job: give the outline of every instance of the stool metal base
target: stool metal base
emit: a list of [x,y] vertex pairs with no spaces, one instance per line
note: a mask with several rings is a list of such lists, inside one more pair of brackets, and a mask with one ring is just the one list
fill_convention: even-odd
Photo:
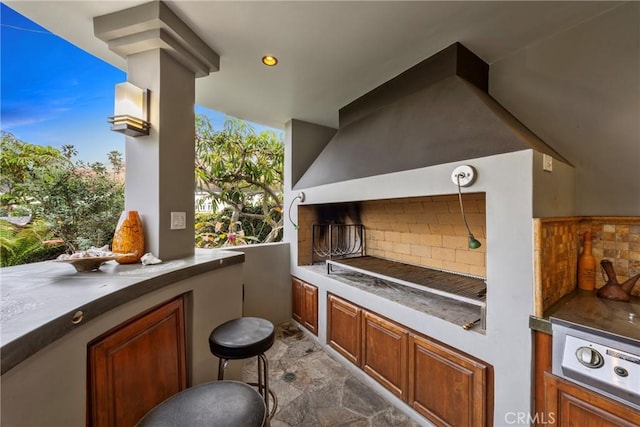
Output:
[[[264,353],[257,355],[258,379],[258,383],[246,383],[248,384],[257,387],[258,391],[264,398],[268,420],[271,419],[277,410],[277,398],[274,392],[269,388],[268,369],[268,360],[265,354]],[[219,358],[218,375],[218,381],[224,380],[224,373],[230,359]],[[270,412],[269,407],[269,397],[270,395],[273,401],[273,406]]]

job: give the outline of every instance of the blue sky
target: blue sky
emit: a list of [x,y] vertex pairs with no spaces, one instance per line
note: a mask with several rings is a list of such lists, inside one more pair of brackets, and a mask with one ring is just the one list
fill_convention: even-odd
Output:
[[[30,143],[58,148],[66,144],[73,144],[78,152],[78,158],[91,162],[107,162],[107,153],[116,149],[124,154],[124,135],[110,131],[107,117],[113,115],[114,91],[115,84],[126,81],[126,73],[79,49],[19,14],[0,2],[0,121],[2,130],[12,133],[19,139]],[[196,112],[210,117],[215,130],[221,129],[225,115],[196,105]],[[257,132],[265,128],[255,125]]]

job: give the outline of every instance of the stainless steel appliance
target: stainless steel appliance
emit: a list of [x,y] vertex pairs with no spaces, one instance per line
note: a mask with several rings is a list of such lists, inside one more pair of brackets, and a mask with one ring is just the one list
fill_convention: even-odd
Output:
[[[553,336],[553,349],[552,370],[553,374],[571,381],[623,403],[640,410],[640,343],[636,340],[551,317]],[[630,322],[634,321],[630,314]]]

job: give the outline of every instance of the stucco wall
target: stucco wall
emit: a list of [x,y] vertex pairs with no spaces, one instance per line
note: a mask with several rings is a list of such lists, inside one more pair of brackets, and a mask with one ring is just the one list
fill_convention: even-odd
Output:
[[[1,377],[1,389],[2,425],[6,427],[37,426],[82,426],[86,425],[87,343],[112,328],[148,309],[184,293],[188,295],[186,304],[185,319],[187,350],[188,386],[217,379],[217,359],[210,354],[208,336],[214,327],[226,321],[241,315],[241,288],[242,265],[238,264],[180,281],[118,307],[78,328],[40,351],[12,369]],[[225,377],[240,379],[240,365],[233,365]]]
[[630,2],[597,17],[525,48],[491,65],[489,93],[537,134],[573,163],[576,169],[576,209],[574,213],[578,215],[640,215],[640,92],[640,2]]
[[269,320],[276,325],[289,321],[291,317],[291,278],[289,270],[289,243],[274,243],[243,246],[224,249],[245,253],[245,260],[243,267],[242,278],[244,286],[243,316],[261,317]]
[[[193,110],[195,95],[194,74],[176,61],[171,55],[162,50],[151,50],[128,57],[128,80],[136,85],[150,90],[150,135],[136,138],[126,136],[126,176],[125,205],[128,210],[136,210],[140,212],[145,229],[147,250],[165,261],[193,254],[194,204],[194,177],[193,172],[195,153],[194,137],[195,133]],[[171,212],[186,212],[185,229],[170,230]]]

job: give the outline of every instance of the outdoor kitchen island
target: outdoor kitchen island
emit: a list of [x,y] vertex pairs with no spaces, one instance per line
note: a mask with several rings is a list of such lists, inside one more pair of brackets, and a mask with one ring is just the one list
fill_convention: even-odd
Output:
[[[134,424],[145,412],[170,395],[186,387],[215,379],[216,367],[208,347],[208,335],[215,326],[242,315],[242,275],[244,255],[233,252],[201,250],[192,256],[149,266],[139,264],[119,265],[112,261],[102,265],[99,271],[77,273],[71,265],[51,261],[2,269],[2,425],[84,425],[91,419],[90,425],[116,425],[112,414],[124,414],[124,424]],[[135,377],[154,378],[153,384],[165,384],[152,390],[133,390],[126,386],[146,384]]]
[[[385,390],[403,401],[420,415],[437,424],[456,425],[491,425],[493,373],[490,365],[468,353],[463,352],[429,336],[421,326],[436,322],[444,322],[455,325],[460,334],[483,335],[484,331],[480,324],[481,311],[479,306],[384,279],[333,265],[330,270],[323,264],[300,267],[314,277],[308,282],[293,278],[293,318],[297,319],[296,307],[302,307],[303,314],[299,324],[325,338],[330,352],[335,352],[349,361],[352,369],[356,368],[381,385]],[[315,316],[304,316],[309,310],[309,292],[296,293],[296,286],[300,283],[307,289],[315,289],[318,311]],[[314,318],[324,319],[325,327],[314,325],[309,321]]]

